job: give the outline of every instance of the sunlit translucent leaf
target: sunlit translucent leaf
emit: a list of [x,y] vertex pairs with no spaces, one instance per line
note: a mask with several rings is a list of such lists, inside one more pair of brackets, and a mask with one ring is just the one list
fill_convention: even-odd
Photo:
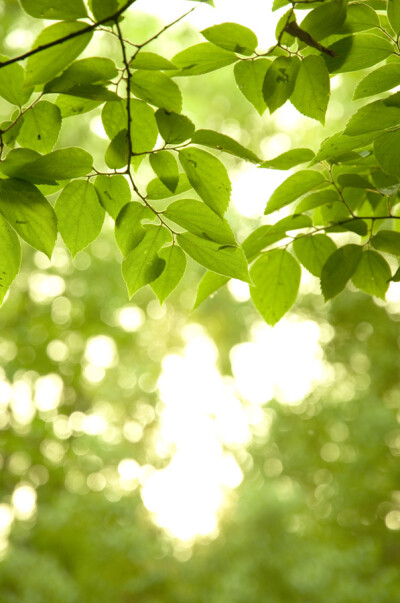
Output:
[[232,231],[228,223],[214,212],[202,202],[190,199],[180,199],[170,204],[164,212],[164,216],[194,234],[214,241],[222,244],[233,245],[237,245]]
[[34,182],[39,181],[52,181],[76,178],[86,175],[91,171],[93,163],[93,159],[89,153],[80,148],[71,147],[57,150],[45,155],[41,156],[31,163],[25,166],[20,172],[19,177]]
[[67,95],[60,94],[55,100],[55,104],[60,108],[61,114],[62,119],[63,119],[88,112],[100,105],[102,101],[95,100],[91,100],[80,97],[76,97]]
[[150,220],[154,219],[154,214],[149,207],[137,202],[133,202],[125,205],[119,213],[115,223],[115,239],[123,255],[125,256],[140,243],[146,233],[141,223],[141,221],[145,219]]
[[110,59],[102,57],[91,57],[76,61],[65,70],[59,77],[55,78],[46,84],[44,88],[44,92],[58,92],[62,93],[68,91],[77,86],[83,85],[94,84],[101,82],[107,82],[117,76],[118,72],[114,62]]
[[191,233],[185,233],[177,236],[178,241],[183,250],[197,262],[208,269],[223,275],[239,279],[246,282],[250,282],[248,271],[247,262],[243,250],[239,247],[228,245],[222,245],[197,236]]
[[291,103],[303,114],[319,121],[323,124],[325,123],[325,117],[330,95],[330,81],[325,62],[321,56],[311,55],[302,59],[295,83],[294,90],[290,97]]
[[335,34],[340,27],[344,23],[346,16],[346,10],[343,2],[328,2],[318,6],[308,13],[301,23],[301,28],[311,35],[314,40],[322,40],[331,34]]
[[346,174],[340,174],[337,179],[338,184],[343,188],[371,188],[371,183],[367,180],[357,174],[350,173],[350,174],[344,173]]
[[253,265],[250,271],[251,278],[254,284],[250,289],[251,297],[257,309],[268,324],[273,325],[277,323],[293,304],[296,299],[300,283],[301,271],[299,264],[291,254],[282,249],[276,249],[262,255]]
[[338,133],[324,140],[321,145],[319,150],[314,158],[313,163],[325,160],[334,160],[351,151],[362,148],[369,145],[376,137],[377,133],[369,133],[356,136],[346,136],[342,133]]
[[367,5],[359,3],[348,4],[347,9],[346,20],[342,27],[339,29],[338,33],[344,33],[364,31],[373,28],[380,27],[379,17],[373,8]]
[[392,28],[396,34],[400,33],[400,0],[387,0],[387,14],[389,22]]
[[391,275],[391,271],[389,266],[385,259],[375,251],[367,250],[362,253],[360,261],[352,278],[353,285],[369,294],[385,300],[385,294],[388,288]]
[[293,249],[297,257],[303,266],[311,273],[315,276],[320,277],[322,269],[328,258],[336,249],[335,243],[327,236],[323,234],[317,234],[310,236],[298,236],[293,242]]
[[224,276],[211,271],[207,271],[201,280],[198,286],[196,298],[195,303],[192,309],[195,309],[206,299],[214,294],[218,289],[224,285],[229,281],[229,277]]
[[[27,61],[26,74],[27,74],[26,81],[27,85],[38,84],[48,81],[55,76],[72,62],[84,49],[90,41],[93,32],[90,32],[77,36],[72,39],[56,45],[43,51],[30,56]],[[34,43],[33,49],[67,36],[87,27],[86,23],[71,21],[67,21],[51,25],[40,32]]]
[[356,88],[354,95],[354,100],[377,94],[393,88],[400,85],[400,65],[396,63],[390,63],[379,68],[371,72],[363,79],[360,82]]
[[165,266],[165,261],[158,257],[157,253],[164,243],[170,240],[170,234],[168,230],[161,226],[155,226],[148,226],[144,237],[138,245],[127,255],[122,264],[122,272],[128,291],[130,297],[142,287],[158,278],[162,272]]
[[400,233],[394,231],[384,230],[380,230],[371,240],[371,245],[380,251],[389,253],[395,255],[400,255]]
[[127,130],[125,129],[119,132],[112,140],[107,148],[105,155],[105,161],[108,167],[112,169],[117,169],[122,168],[126,166],[129,160],[129,148],[127,134]]
[[202,129],[195,132],[192,137],[192,143],[206,146],[229,153],[242,159],[250,161],[254,163],[260,163],[261,161],[254,153],[240,144],[230,137],[220,133],[210,130],[204,130]]
[[179,171],[177,162],[173,154],[167,151],[161,151],[161,152],[150,155],[150,164],[154,171],[161,181],[171,192],[175,192],[179,181]]
[[121,6],[123,6],[125,0],[89,0],[89,7],[94,16],[96,20],[101,20],[116,13]]
[[354,36],[348,36],[343,38],[328,47],[337,56],[324,55],[324,59],[327,65],[329,72],[333,73],[348,72],[354,71],[370,67],[386,59],[393,53],[394,49],[391,43],[385,38],[367,33]]
[[390,128],[400,124],[400,93],[396,93],[387,98],[370,103],[358,110],[351,118],[346,126],[343,134],[352,136],[374,131],[382,130]]
[[335,190],[325,189],[307,196],[301,200],[298,204],[295,209],[296,213],[300,213],[308,211],[316,208],[322,205],[329,204],[340,201],[339,193]]
[[321,290],[326,300],[331,299],[342,291],[346,285],[348,281],[353,275],[360,261],[362,253],[362,247],[353,244],[349,244],[340,248],[329,256],[321,271]]
[[280,220],[274,225],[263,225],[255,230],[243,241],[242,246],[244,252],[247,258],[250,260],[254,259],[259,252],[268,246],[284,238],[285,238],[287,232],[310,227],[312,224],[312,219],[308,216],[295,214],[286,217]]
[[124,205],[128,203],[131,199],[131,193],[129,185],[126,179],[123,175],[115,175],[111,176],[101,175],[96,177],[94,184],[97,193],[101,204],[111,217],[115,220]]
[[47,153],[52,150],[57,140],[61,126],[61,113],[59,108],[54,104],[47,101],[40,101],[24,114],[22,124],[20,128],[17,140],[21,146],[43,153]]
[[374,143],[374,151],[376,159],[383,170],[388,173],[400,177],[400,130],[396,130],[391,132],[387,132],[379,136]]
[[0,211],[9,223],[23,239],[36,249],[43,252],[50,258],[53,250],[57,234],[56,216],[53,209],[42,194],[33,184],[17,179],[12,178],[5,180],[0,180]]
[[5,158],[0,164],[0,168],[1,172],[7,176],[12,177],[18,177],[23,168],[27,165],[31,163],[41,156],[39,153],[30,149],[24,148],[18,148],[9,152]]
[[185,173],[179,173],[179,179],[178,184],[174,192],[173,192],[164,185],[159,178],[152,179],[147,186],[147,195],[148,199],[152,200],[156,200],[163,199],[183,193],[192,188],[190,183]]
[[[141,101],[132,99],[130,104],[131,122],[131,133],[132,149],[134,153],[141,153],[152,150],[156,142],[158,134],[158,130],[153,109],[148,105]],[[107,102],[104,106],[101,117],[103,125],[108,137],[111,139],[115,138],[122,130],[126,130],[128,119],[127,114],[126,99],[114,102]]]
[[279,186],[275,190],[268,202],[265,210],[265,214],[271,213],[287,205],[318,186],[322,186],[325,182],[323,175],[319,172],[308,170],[302,170],[290,176]]
[[100,204],[94,186],[86,180],[75,180],[67,185],[63,190],[56,201],[55,208],[58,224],[58,228],[63,239],[73,258],[76,253],[83,249],[99,235],[103,224],[105,213],[104,209]]
[[159,277],[152,281],[150,284],[161,304],[168,297],[180,282],[185,272],[187,262],[185,253],[176,245],[173,245],[162,248],[158,253],[158,257],[165,262],[165,266]]
[[314,152],[309,149],[305,148],[298,148],[286,152],[272,159],[262,162],[259,167],[266,168],[285,170],[290,169],[302,163],[308,162],[312,160],[314,156]]
[[133,93],[139,98],[151,104],[169,111],[173,111],[180,113],[182,106],[182,95],[177,85],[170,77],[165,74],[160,72],[140,70],[133,73],[131,79],[131,88]]
[[273,3],[272,7],[272,11],[275,11],[287,5],[288,5],[290,0],[274,0]]
[[173,112],[169,112],[164,109],[158,109],[155,114],[155,116],[160,134],[166,143],[177,144],[184,142],[191,137],[195,130],[194,124],[185,116]]
[[231,185],[228,174],[224,165],[214,156],[202,150],[194,148],[188,148],[180,151],[179,155],[180,161],[190,183],[199,195],[209,207],[219,215],[223,216],[229,204],[231,189]]
[[82,0],[20,0],[23,8],[28,14],[36,18],[54,20],[73,20],[88,16],[84,4]]
[[260,115],[262,115],[267,107],[262,91],[264,81],[266,72],[271,64],[271,61],[266,59],[260,59],[253,61],[241,61],[235,64],[234,69],[234,74],[237,85],[243,94],[247,99],[255,108]]
[[300,60],[296,57],[279,57],[273,61],[266,73],[263,85],[263,95],[266,103],[271,113],[272,113],[286,102],[293,92],[297,75],[300,65]]
[[0,213],[0,306],[3,301],[6,294],[12,282],[19,271],[21,260],[21,249],[18,237],[14,231]]
[[232,63],[238,61],[238,57],[233,53],[217,47],[213,44],[206,42],[189,47],[175,55],[171,61],[180,69],[175,75],[183,76],[198,75],[219,69]]
[[227,22],[209,27],[200,32],[208,40],[214,44],[224,49],[246,55],[252,55],[256,48],[257,48],[258,42],[256,35],[248,28],[240,24]]
[[[0,69],[0,96],[2,97],[12,104],[20,106],[24,105],[29,100],[34,88],[25,86],[25,72],[21,65],[14,63]],[[7,61],[8,57],[4,55],[0,55],[0,64]]]
[[177,69],[177,66],[169,60],[158,54],[150,52],[139,52],[131,62],[130,64],[133,69],[156,70],[173,70]]

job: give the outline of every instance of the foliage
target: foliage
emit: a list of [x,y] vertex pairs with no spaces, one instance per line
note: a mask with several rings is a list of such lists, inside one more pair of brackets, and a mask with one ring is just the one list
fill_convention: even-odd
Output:
[[[115,222],[115,237],[123,255],[122,272],[130,297],[149,283],[162,303],[184,275],[187,256],[209,271],[199,286],[198,303],[232,277],[250,283],[252,300],[268,324],[275,324],[293,304],[297,296],[301,266],[320,278],[325,300],[339,294],[351,279],[356,288],[384,299],[399,254],[397,236],[400,171],[400,93],[387,93],[400,82],[399,45],[400,20],[397,0],[356,2],[337,0],[320,2],[275,0],[273,10],[290,7],[278,22],[275,45],[261,52],[254,32],[240,24],[224,23],[210,27],[201,32],[205,41],[186,48],[169,59],[148,49],[176,21],[140,43],[125,39],[123,31],[134,1],[89,2],[91,15],[81,0],[67,3],[23,0],[22,7],[30,17],[55,20],[38,34],[31,50],[15,58],[0,57],[0,95],[12,105],[9,118],[0,127],[0,161],[1,301],[20,267],[20,238],[51,257],[58,231],[73,256],[99,236],[106,212]],[[294,149],[276,158],[264,160],[229,136],[208,129],[198,129],[182,112],[181,79],[217,71],[230,65],[237,87],[261,115],[268,109],[271,114],[288,100],[301,113],[323,124],[330,97],[330,79],[337,74],[362,71],[354,96],[355,100],[386,93],[356,110],[343,131],[324,140],[315,154],[309,149]],[[287,169],[306,164],[278,186],[265,206],[266,216],[284,208],[290,220],[280,227],[283,220],[256,228],[240,245],[226,220],[232,184],[220,155],[227,154],[267,169]],[[100,107],[104,129],[110,141],[100,165],[94,168],[93,150],[74,146],[54,150],[64,119],[72,129],[77,116]],[[107,32],[120,50],[120,65],[103,56],[79,57],[99,30]],[[148,182],[146,193],[137,179],[147,157],[156,178]],[[185,192],[185,199],[169,200]],[[303,9],[312,9],[301,19]]]

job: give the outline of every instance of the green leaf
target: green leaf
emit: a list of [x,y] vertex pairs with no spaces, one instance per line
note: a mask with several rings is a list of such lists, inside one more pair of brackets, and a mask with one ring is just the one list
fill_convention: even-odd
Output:
[[53,250],[57,235],[56,217],[53,209],[37,188],[33,184],[17,179],[11,178],[4,180],[0,180],[0,211],[7,221],[26,242],[36,249],[43,252],[50,258]]
[[[28,85],[44,83],[50,80],[71,63],[84,49],[90,41],[93,32],[88,32],[30,56],[27,61],[26,74],[26,84]],[[40,32],[34,43],[33,48],[39,47],[55,41],[64,37],[75,33],[87,27],[87,23],[71,21],[66,21],[51,25]]]
[[229,153],[242,159],[250,161],[254,163],[260,163],[261,161],[255,154],[230,137],[212,130],[206,130],[200,129],[195,132],[192,137],[192,143],[206,146]]
[[174,192],[173,192],[164,185],[159,178],[152,179],[147,186],[147,196],[149,200],[158,200],[163,199],[180,194],[187,191],[187,190],[191,189],[191,185],[188,180],[186,174],[180,172],[178,184]]
[[116,13],[118,9],[122,7],[124,0],[89,0],[89,7],[94,16],[96,20],[101,20]]
[[252,61],[241,61],[235,64],[234,69],[234,74],[236,82],[240,90],[245,97],[255,108],[260,115],[262,115],[267,107],[262,91],[265,77],[267,70],[271,64],[271,61],[266,59],[260,59]]
[[160,134],[166,143],[173,144],[178,144],[184,142],[191,137],[195,130],[194,124],[185,116],[173,112],[169,112],[164,109],[158,109],[155,114],[155,117]]
[[196,298],[193,310],[197,308],[203,301],[214,294],[218,289],[224,285],[230,280],[229,277],[224,276],[211,271],[207,271],[204,275],[200,282],[198,286]]
[[343,188],[372,188],[372,184],[365,179],[357,174],[350,173],[350,174],[344,173],[346,174],[340,174],[337,179],[338,184]]
[[83,180],[75,180],[67,185],[62,191],[57,200],[55,206],[55,210],[57,217],[59,231],[68,249],[73,257],[90,243],[97,238],[101,230],[104,220],[105,213],[104,208],[100,205],[96,191],[93,185],[87,181]]
[[158,71],[167,70],[176,70],[177,66],[173,63],[167,59],[162,56],[155,53],[149,52],[139,52],[130,63],[131,68],[135,69],[154,70]]
[[329,256],[321,271],[321,290],[326,300],[331,299],[342,291],[346,285],[348,281],[354,274],[360,261],[362,253],[362,247],[353,244],[349,244],[340,248]]
[[33,106],[24,115],[17,139],[18,143],[22,146],[43,153],[47,153],[51,151],[57,141],[61,126],[61,113],[59,108],[54,104],[47,101],[40,101]]
[[[359,219],[352,220],[344,223],[338,226],[338,232],[342,232],[342,228],[351,232],[355,232],[357,234],[361,236],[366,236],[368,232],[368,226],[363,220]],[[329,232],[334,232],[337,230],[333,227]]]
[[122,168],[126,166],[129,160],[129,155],[128,134],[126,129],[122,130],[113,138],[108,147],[105,154],[105,161],[108,167],[112,169],[117,169]]
[[65,70],[60,76],[55,78],[46,84],[44,88],[45,93],[55,92],[66,93],[79,86],[103,82],[107,83],[118,75],[115,63],[110,59],[102,57],[91,57],[76,61]]
[[122,266],[122,272],[128,291],[130,298],[137,291],[160,276],[165,266],[165,261],[158,257],[157,253],[164,243],[170,239],[169,231],[161,226],[150,225],[147,230],[143,239],[127,256],[123,261]]
[[312,236],[298,236],[293,242],[293,249],[297,257],[301,263],[309,272],[315,276],[320,277],[322,269],[328,258],[336,249],[335,243],[327,236],[323,234],[317,234]]
[[262,91],[265,101],[271,113],[272,113],[286,102],[293,92],[297,75],[300,65],[300,60],[296,57],[279,57],[272,62],[265,75]]
[[258,44],[257,38],[253,31],[242,25],[228,22],[209,27],[200,32],[209,41],[217,46],[230,51],[245,55],[252,55]]
[[192,199],[180,199],[170,204],[164,212],[164,216],[194,234],[216,242],[221,244],[232,245],[236,245],[235,237],[228,223],[203,203]]
[[387,14],[389,22],[395,34],[400,34],[400,0],[387,0]]
[[222,245],[197,236],[191,233],[185,233],[177,235],[177,241],[184,251],[198,263],[208,269],[223,275],[242,280],[246,282],[250,282],[250,278],[248,272],[247,262],[243,250],[239,247],[228,245]]
[[387,132],[379,136],[374,143],[374,151],[376,159],[383,170],[388,173],[400,177],[400,130],[390,132]]
[[272,7],[272,11],[275,11],[289,4],[290,0],[274,0],[273,3]]
[[361,80],[356,88],[354,95],[354,100],[367,97],[373,95],[389,90],[399,85],[400,85],[400,65],[396,63],[392,63],[383,66],[369,73],[365,78]]
[[62,119],[73,116],[82,114],[91,111],[99,105],[102,101],[95,100],[91,100],[80,97],[69,96],[61,94],[56,98],[55,104],[60,108],[61,114]]
[[[142,153],[152,150],[156,142],[158,134],[158,130],[153,109],[148,105],[142,101],[132,99],[130,103],[131,123],[131,133],[132,149],[134,153]],[[122,99],[120,101],[112,102],[107,102],[104,106],[101,117],[103,125],[107,135],[110,139],[114,139],[122,130],[126,130],[128,121],[126,100]]]
[[367,5],[359,3],[356,3],[347,5],[347,11],[346,20],[342,27],[338,31],[337,33],[347,33],[352,32],[352,33],[380,27],[379,17],[373,9]]
[[0,212],[0,306],[12,282],[19,271],[21,262],[21,249],[18,237],[1,214]]
[[228,206],[230,198],[231,189],[231,185],[228,174],[224,165],[214,156],[202,150],[194,148],[188,148],[180,151],[179,156],[181,164],[187,176],[190,183],[206,204],[216,213],[222,217]]
[[142,70],[134,72],[131,77],[131,90],[137,97],[151,104],[165,109],[168,111],[173,111],[180,113],[182,106],[182,95],[177,85],[170,77],[163,73],[159,72]]
[[126,179],[123,175],[115,175],[111,176],[103,175],[95,177],[94,185],[101,204],[110,216],[115,220],[124,205],[130,202],[131,198],[131,193],[129,185]]
[[335,190],[327,190],[325,189],[307,196],[299,202],[295,209],[296,213],[302,213],[316,208],[326,204],[331,204],[335,202],[339,202],[340,198],[338,192]]
[[321,56],[311,55],[304,58],[301,62],[295,84],[294,90],[290,97],[290,102],[303,114],[319,121],[324,125],[325,121],[325,117],[330,95],[330,81],[325,62]]
[[165,266],[159,277],[152,281],[150,285],[160,302],[161,305],[164,301],[172,292],[180,282],[185,272],[187,261],[186,256],[182,250],[175,245],[162,248],[158,253],[158,257],[165,262]]
[[375,133],[369,133],[356,136],[346,136],[342,133],[338,133],[324,140],[321,145],[313,161],[315,163],[326,160],[334,161],[349,152],[367,146],[376,138],[377,134]]
[[[19,106],[23,105],[29,100],[34,88],[25,86],[25,72],[21,65],[14,63],[0,69],[0,96],[2,97],[10,103]],[[10,58],[4,55],[0,55],[0,67],[2,62],[5,62]]]
[[385,38],[371,34],[361,34],[354,36],[347,36],[334,43],[328,47],[336,56],[323,55],[330,73],[338,73],[349,72],[367,68],[372,66],[384,60],[394,53],[394,48],[390,42]]
[[385,294],[388,288],[391,277],[391,271],[389,266],[385,259],[380,254],[375,251],[367,250],[362,253],[360,261],[352,278],[353,284],[359,289],[369,294],[385,300]]
[[185,76],[198,75],[210,72],[231,64],[239,60],[237,56],[233,53],[217,47],[213,44],[206,42],[189,47],[175,55],[171,60],[180,70],[174,75]]
[[371,245],[380,251],[392,254],[398,256],[400,255],[400,233],[394,231],[386,230],[380,230],[371,240]]
[[302,170],[290,176],[280,185],[275,190],[268,202],[264,213],[267,214],[271,213],[289,204],[314,188],[325,184],[325,177],[319,172],[308,170]]
[[242,243],[242,247],[246,256],[250,261],[254,259],[259,252],[268,246],[286,237],[286,232],[310,227],[312,224],[311,218],[306,215],[294,215],[288,216],[280,220],[275,225],[262,225],[250,234]]
[[175,192],[179,181],[179,171],[177,162],[173,154],[167,151],[163,151],[150,155],[149,160],[150,160],[150,164],[154,171],[161,181],[171,192]]
[[62,180],[81,177],[87,174],[91,171],[93,163],[93,158],[89,153],[80,148],[71,147],[57,150],[45,155],[41,156],[31,163],[27,164],[21,171],[18,177],[34,182]]
[[146,232],[141,223],[143,219],[154,220],[154,214],[149,207],[137,202],[132,202],[126,204],[121,210],[118,215],[115,224],[115,238],[118,246],[124,256],[125,256],[141,242],[145,236]]
[[35,151],[29,149],[23,148],[18,148],[9,152],[4,160],[0,164],[0,169],[6,176],[13,177],[18,177],[22,169],[27,165],[31,163],[41,156]]
[[267,323],[272,326],[277,323],[295,302],[300,284],[301,270],[299,265],[295,258],[289,253],[282,249],[275,249],[264,254],[253,264],[250,273],[254,286],[250,287],[251,297],[256,308]]
[[23,9],[30,15],[36,18],[54,20],[73,20],[88,16],[82,0],[20,0]]
[[[344,22],[346,17],[346,9],[343,2],[339,1],[334,2],[328,2],[321,5],[310,11],[302,21],[300,27],[305,31],[311,35],[313,39],[319,41],[337,32],[337,31]],[[301,47],[305,47],[303,43]]]
[[400,280],[400,267],[398,267],[394,275],[391,277],[390,281],[397,282],[399,282]]
[[282,170],[286,170],[296,166],[302,163],[308,162],[312,160],[314,156],[314,154],[312,150],[305,148],[298,148],[283,153],[273,159],[262,162],[259,167],[264,168],[268,168]]
[[362,134],[369,132],[383,130],[396,126],[400,124],[400,93],[396,93],[385,99],[375,101],[366,105],[357,111],[350,119],[344,131],[344,135],[352,136]]

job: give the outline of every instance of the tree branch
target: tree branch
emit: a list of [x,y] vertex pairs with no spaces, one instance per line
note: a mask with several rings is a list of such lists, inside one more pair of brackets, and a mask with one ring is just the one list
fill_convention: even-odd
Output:
[[33,49],[23,54],[3,62],[0,62],[0,69],[14,63],[22,61],[34,55],[47,49],[58,45],[75,38],[90,32],[94,30],[98,27],[110,21],[115,21],[137,0],[128,0],[117,12],[92,24],[87,26],[80,30],[72,33],[48,43]]

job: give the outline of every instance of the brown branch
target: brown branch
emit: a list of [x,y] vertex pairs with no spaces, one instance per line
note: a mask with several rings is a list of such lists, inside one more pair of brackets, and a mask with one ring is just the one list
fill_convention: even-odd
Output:
[[80,30],[67,35],[46,44],[44,44],[23,54],[3,62],[0,62],[0,69],[11,64],[22,61],[34,55],[47,49],[58,45],[75,38],[90,32],[94,30],[98,27],[110,21],[115,21],[137,0],[128,0],[117,12],[92,24],[87,26]]

